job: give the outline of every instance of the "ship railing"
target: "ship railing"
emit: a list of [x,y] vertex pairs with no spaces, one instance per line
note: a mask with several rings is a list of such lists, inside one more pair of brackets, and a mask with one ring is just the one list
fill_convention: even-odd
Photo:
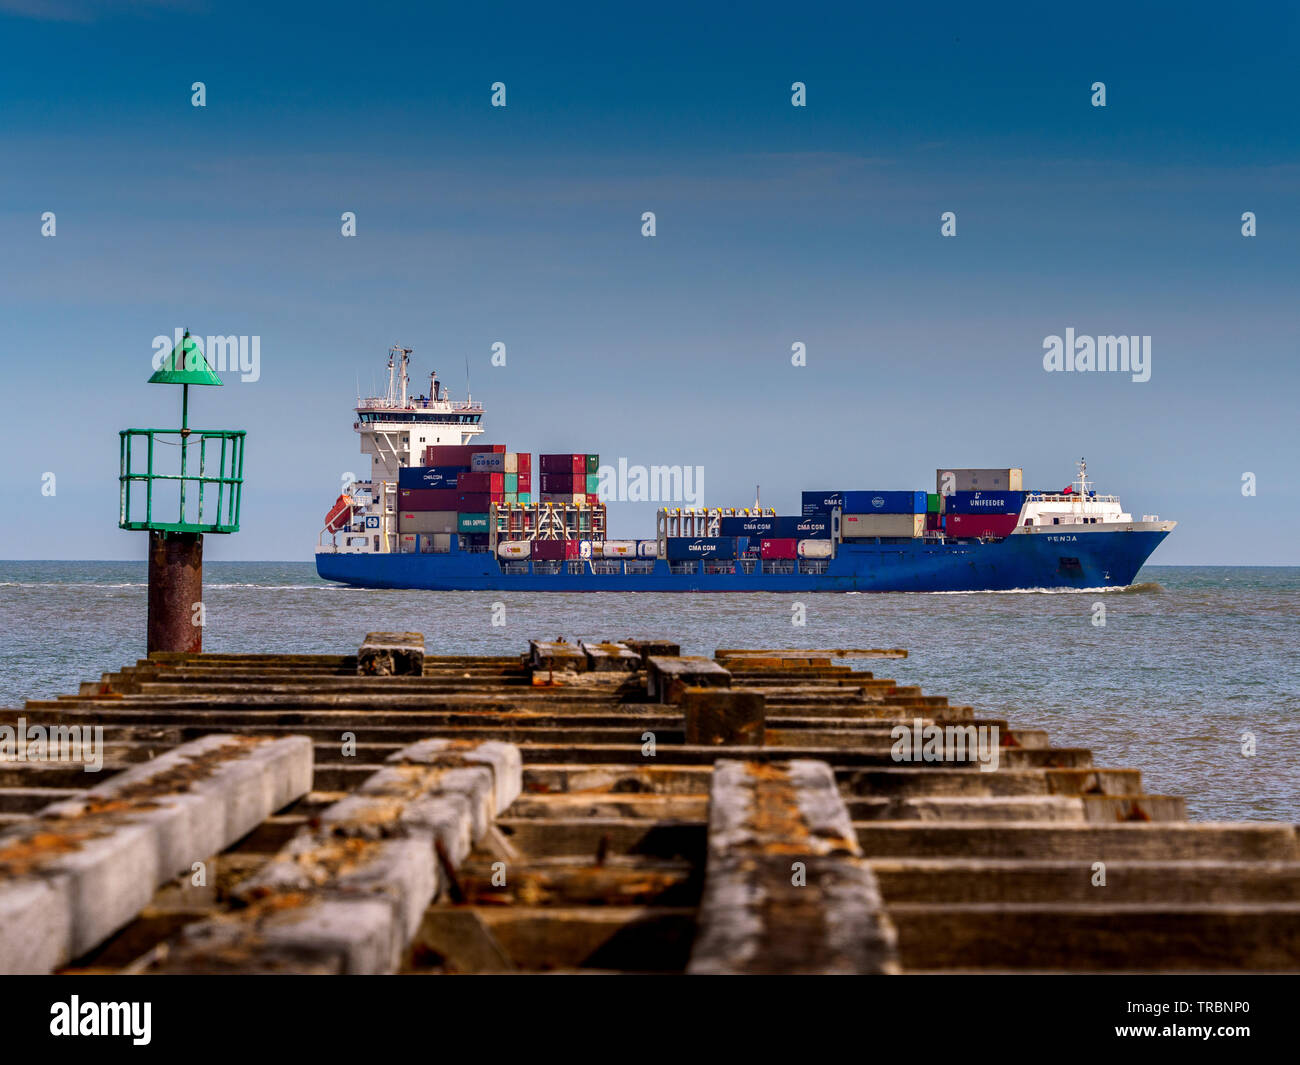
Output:
[[798,565],[800,573],[804,575],[823,575],[827,572],[829,565],[828,560],[801,560]]
[[1026,497],[1026,502],[1055,502],[1078,503],[1120,503],[1120,498],[1115,495],[1095,495],[1085,496],[1074,493],[1047,493],[1029,492]]

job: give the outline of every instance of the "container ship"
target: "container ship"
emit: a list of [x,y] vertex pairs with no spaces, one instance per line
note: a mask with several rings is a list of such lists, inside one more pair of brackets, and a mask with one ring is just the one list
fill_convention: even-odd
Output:
[[410,348],[395,347],[389,351],[387,392],[356,401],[354,428],[371,463],[371,479],[354,483],[329,508],[316,550],[317,573],[324,579],[358,587],[397,589],[571,591],[957,592],[1116,588],[1131,585],[1139,569],[1177,523],[1148,514],[1136,522],[1115,496],[1096,494],[1081,460],[1074,483],[1059,491],[1025,490],[1022,468],[937,469],[935,491],[858,489],[802,491],[801,513],[784,516],[762,508],[660,508],[650,539],[615,539],[608,535],[598,453],[537,455],[482,442],[484,407],[470,398],[454,401],[432,372],[427,394],[410,395]]

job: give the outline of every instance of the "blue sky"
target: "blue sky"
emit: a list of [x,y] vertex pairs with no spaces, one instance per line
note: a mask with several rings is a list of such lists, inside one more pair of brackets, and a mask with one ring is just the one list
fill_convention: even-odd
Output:
[[[0,527],[0,558],[144,558],[144,536],[116,530],[117,430],[176,421],[176,390],[146,386],[154,336],[174,330],[261,336],[261,380],[196,393],[194,422],[249,430],[243,531],[207,541],[209,558],[307,558],[343,471],[363,472],[349,407],[399,341],[462,395],[466,357],[491,438],[530,452],[584,450],[639,464],[703,464],[710,505],[746,505],[761,482],[764,502],[789,511],[803,488],[928,488],[938,466],[1022,465],[1034,487],[1065,485],[1082,453],[1102,490],[1119,492],[1130,510],[1181,521],[1154,563],[1299,562],[1300,498],[1290,485],[1300,449],[1296,412],[1300,209],[1296,9],[1281,5],[1078,6],[716,5],[440,7],[291,5],[0,0],[0,346],[12,404],[2,431],[18,506]],[[1044,372],[1042,339],[1065,331],[1152,336],[1152,379]],[[652,505],[615,504],[615,534],[651,535]],[[791,82],[807,83],[807,108],[790,106]],[[341,212],[356,211],[358,236],[340,236]],[[506,82],[507,108],[489,106],[494,81]],[[193,81],[206,82],[207,107],[189,105]],[[42,212],[57,213],[57,237],[41,237]],[[641,237],[641,212],[656,212],[657,236]],[[792,342],[807,344],[808,366],[790,366]],[[956,212],[957,236],[940,237],[942,212]],[[1256,212],[1258,237],[1241,236],[1242,212]],[[492,342],[507,343],[507,366],[490,365]],[[1091,106],[1092,82],[1106,82],[1107,107]],[[1242,473],[1256,474],[1257,496],[1241,496]],[[41,495],[44,473],[56,473],[57,495]]]

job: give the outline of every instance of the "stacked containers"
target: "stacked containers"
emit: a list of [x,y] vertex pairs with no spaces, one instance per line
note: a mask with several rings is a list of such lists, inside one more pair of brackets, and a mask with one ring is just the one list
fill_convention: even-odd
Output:
[[945,512],[944,521],[946,533],[951,537],[1006,537],[1015,529],[1024,503],[1025,492],[1016,490],[994,491],[956,491],[944,499]]
[[925,530],[928,501],[926,491],[849,491],[843,493],[843,511],[841,525],[843,539],[884,537],[889,538],[914,538],[922,536]]
[[562,454],[539,454],[540,492],[540,502],[547,503],[576,504],[594,504],[598,485],[599,456],[595,454],[562,453]]

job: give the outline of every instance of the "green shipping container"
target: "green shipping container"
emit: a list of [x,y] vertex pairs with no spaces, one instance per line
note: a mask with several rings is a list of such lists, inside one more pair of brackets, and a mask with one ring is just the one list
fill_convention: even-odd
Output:
[[586,494],[594,495],[598,492],[599,484],[599,476],[595,474],[589,473],[586,478]]
[[504,492],[508,494],[518,492],[518,473],[504,473]]
[[504,495],[503,503],[507,505],[518,504],[518,493],[514,492],[506,492]]
[[588,454],[586,457],[586,471],[588,475],[596,474],[599,469],[599,454]]
[[489,531],[489,514],[461,513],[458,517],[458,533],[485,533]]
[[927,513],[935,514],[940,513],[940,497],[936,494],[927,494]]
[[532,505],[531,492],[519,492],[517,495],[517,502],[521,505]]

